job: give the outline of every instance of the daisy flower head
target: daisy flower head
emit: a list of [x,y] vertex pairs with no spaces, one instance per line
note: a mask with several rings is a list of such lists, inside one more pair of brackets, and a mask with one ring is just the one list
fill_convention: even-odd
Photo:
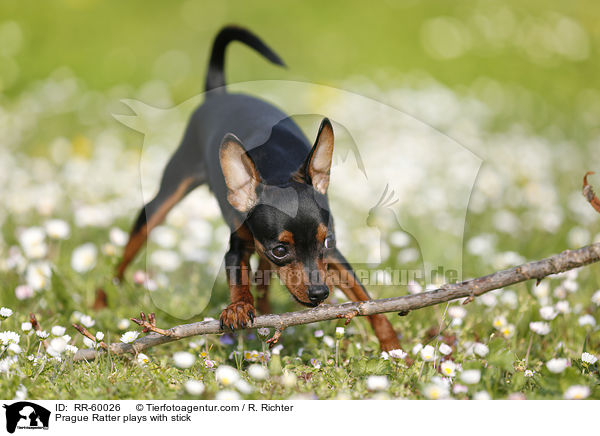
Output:
[[65,350],[67,345],[67,342],[61,337],[57,337],[59,338],[54,338],[50,341],[49,346],[47,350],[48,354],[55,356],[62,354]]
[[457,383],[456,382],[453,386],[452,391],[455,395],[464,394],[468,393],[468,387],[464,385]]
[[60,219],[53,219],[46,221],[44,226],[46,233],[50,239],[61,240],[68,239],[70,232],[70,228],[69,224],[65,221]]
[[251,364],[247,369],[248,375],[254,379],[257,380],[264,380],[268,378],[269,374],[268,370],[262,365],[258,364]]
[[37,332],[36,330],[36,335],[41,339],[45,339],[49,337],[49,333],[46,331],[42,331],[38,330]]
[[322,339],[324,344],[328,346],[329,348],[333,348],[335,346],[335,342],[333,338],[330,336],[328,335],[324,335]]
[[81,315],[79,320],[85,327],[89,328],[94,326],[95,324],[95,320],[92,319],[91,316],[87,315]]
[[449,392],[448,386],[442,383],[435,383],[435,382],[426,385],[423,390],[423,394],[427,399],[434,400],[438,400],[448,398]]
[[487,400],[491,400],[491,398],[490,394],[486,391],[479,391],[473,395],[473,400],[480,400],[478,401]]
[[566,390],[563,397],[567,400],[578,400],[587,398],[590,394],[590,390],[588,386],[577,385],[573,385]]
[[456,370],[457,366],[454,362],[450,360],[445,360],[440,366],[440,370],[443,375],[447,377],[455,377],[456,375]]
[[243,379],[239,379],[235,384],[235,388],[241,393],[246,395],[251,393],[254,389],[247,381]]
[[46,256],[48,251],[48,247],[45,240],[46,234],[43,228],[39,227],[31,227],[22,231],[19,235],[18,239],[25,255],[29,259],[40,259]]
[[469,370],[465,370],[461,373],[460,378],[462,382],[468,385],[475,384],[479,383],[479,382],[481,378],[481,371],[477,369],[473,369]]
[[184,387],[187,392],[192,395],[200,395],[204,392],[205,388],[204,384],[202,381],[198,380],[188,380],[184,383]]
[[558,313],[564,314],[568,314],[570,311],[570,306],[568,301],[564,300],[560,300],[555,304],[555,308]]
[[119,321],[117,325],[117,326],[119,330],[126,330],[128,327],[130,323],[130,322],[128,319],[124,318],[120,320]]
[[5,307],[1,307],[0,310],[0,317],[4,319],[8,318],[9,317],[13,314],[13,311],[9,308]]
[[539,309],[539,313],[542,319],[547,320],[547,321],[552,320],[556,317],[558,313],[554,307],[552,306],[544,306]]
[[139,335],[139,331],[128,331],[121,335],[120,341],[124,343],[131,343],[136,340]]
[[467,310],[462,306],[458,305],[454,305],[449,307],[447,312],[450,317],[454,319],[463,319],[467,314]]
[[586,314],[578,318],[578,324],[583,327],[584,327],[588,326],[593,327],[596,325],[596,321],[594,317],[590,314]]
[[530,330],[537,334],[541,336],[543,336],[549,333],[550,331],[550,325],[545,322],[537,321],[535,322],[530,322],[529,324]]
[[568,365],[568,363],[567,359],[563,358],[554,358],[546,362],[546,366],[549,371],[556,374],[564,371]]
[[8,345],[12,343],[18,344],[20,341],[20,337],[18,333],[11,331],[4,331],[0,332],[0,343],[2,343],[2,345]]
[[241,378],[236,368],[226,365],[222,365],[218,367],[215,373],[215,377],[220,384],[224,386],[229,386],[234,384]]
[[395,359],[405,359],[408,354],[401,349],[393,349],[395,350],[390,350],[388,353],[389,356]]
[[123,245],[124,247],[127,242],[128,238],[128,234],[124,231],[119,228],[115,227],[114,227],[110,229],[109,234],[109,239],[112,244],[116,246],[122,247]]
[[446,356],[452,353],[452,347],[451,347],[445,343],[441,343],[439,347],[439,349],[440,353]]
[[497,329],[498,330],[500,330],[507,325],[507,321],[505,316],[499,316],[495,317],[492,323],[493,327]]
[[65,333],[66,332],[66,328],[65,327],[56,325],[57,326],[53,326],[51,330],[52,335],[57,336],[63,336]]
[[432,345],[427,345],[421,349],[420,354],[421,357],[424,361],[429,362],[434,360],[435,358],[435,349]]
[[173,354],[173,359],[175,364],[178,368],[185,369],[190,368],[195,363],[196,357],[192,353],[184,351],[180,351]]
[[511,324],[507,324],[500,329],[500,333],[506,338],[510,338],[514,335],[515,331],[515,326]]
[[486,357],[489,352],[489,347],[482,343],[479,343],[479,342],[474,344],[473,348],[473,352],[477,355],[481,357]]
[[71,265],[72,269],[79,273],[84,273],[89,271],[93,269],[96,264],[97,256],[97,250],[96,246],[92,243],[86,243],[74,249],[72,253],[71,261]]
[[367,388],[371,391],[379,391],[387,389],[389,386],[389,382],[387,376],[383,375],[372,375],[367,378]]
[[231,390],[224,390],[217,392],[217,393],[215,397],[216,400],[238,400],[240,399],[240,395],[235,391]]
[[295,386],[297,382],[297,378],[296,375],[288,371],[284,370],[282,375],[281,378],[281,383],[286,387],[290,388]]
[[30,286],[27,284],[22,284],[24,285],[20,285],[15,288],[15,295],[18,300],[24,300],[33,297],[34,293],[34,289]]
[[43,261],[37,261],[39,262],[34,262],[27,265],[25,277],[28,286],[30,286],[34,291],[38,291],[44,289],[48,287],[50,283],[50,279],[52,275],[52,270],[49,262]]
[[585,364],[591,365],[595,364],[598,360],[599,359],[595,356],[587,352],[583,352],[581,358],[582,362],[587,363]]

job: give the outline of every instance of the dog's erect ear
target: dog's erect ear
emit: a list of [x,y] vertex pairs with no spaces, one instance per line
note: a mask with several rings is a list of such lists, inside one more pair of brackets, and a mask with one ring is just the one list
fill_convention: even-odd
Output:
[[330,121],[325,117],[321,123],[315,143],[306,160],[301,170],[304,180],[313,186],[313,188],[322,194],[326,193],[329,184],[330,176],[330,170],[332,163],[334,140],[333,128]]
[[254,163],[243,147],[240,141],[235,135],[229,133],[223,138],[220,149],[220,162],[228,191],[228,201],[235,209],[241,212],[247,212],[257,204],[258,200],[258,195],[257,191],[260,181],[260,177]]

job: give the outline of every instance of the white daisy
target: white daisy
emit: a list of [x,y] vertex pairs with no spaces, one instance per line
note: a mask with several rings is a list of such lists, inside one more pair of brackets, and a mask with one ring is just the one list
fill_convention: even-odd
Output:
[[217,368],[215,375],[218,382],[224,386],[229,386],[235,384],[239,380],[240,376],[237,370],[230,366],[226,365],[222,365]]
[[70,227],[68,223],[63,220],[57,219],[53,219],[45,222],[45,228],[47,236],[52,239],[61,240],[68,239],[70,232]]
[[599,359],[595,356],[587,352],[583,352],[581,358],[581,359],[583,362],[588,364],[591,365],[595,364],[598,360]]
[[192,395],[200,395],[205,391],[205,387],[203,382],[199,380],[188,380],[184,383],[184,387],[187,392]]
[[251,364],[247,369],[248,375],[253,378],[257,380],[264,380],[268,378],[269,374],[268,370],[262,365],[258,364]]
[[84,273],[89,271],[95,267],[97,259],[97,250],[96,246],[92,243],[87,243],[78,247],[73,251],[71,259],[71,266],[76,272],[80,273]]
[[139,335],[139,331],[129,331],[122,334],[120,340],[124,343],[130,343],[136,340]]
[[450,360],[447,360],[441,363],[440,367],[441,373],[446,377],[454,377],[456,374],[456,370],[457,366],[454,362]]
[[461,373],[460,378],[462,382],[469,385],[470,384],[478,384],[481,378],[481,371],[476,369],[472,369],[470,370],[466,370]]
[[566,390],[564,394],[564,398],[568,400],[578,400],[587,398],[590,394],[590,390],[589,387],[580,385],[573,385]]
[[563,358],[554,358],[546,362],[546,366],[550,372],[555,373],[559,373],[563,372],[566,368],[568,363],[567,359]]
[[387,376],[381,375],[382,376],[376,375],[370,375],[366,381],[368,389],[372,391],[378,391],[387,389],[389,386],[389,382]]

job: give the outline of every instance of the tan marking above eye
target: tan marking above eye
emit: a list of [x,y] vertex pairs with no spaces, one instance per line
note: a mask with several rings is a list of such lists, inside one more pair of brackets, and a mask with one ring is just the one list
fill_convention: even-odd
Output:
[[324,224],[320,223],[319,224],[317,230],[316,237],[317,241],[322,244],[326,238],[328,229],[327,228]]
[[284,230],[279,234],[278,239],[280,242],[284,242],[289,244],[292,245],[294,244],[294,239],[292,233],[286,230]]
[[254,243],[255,249],[258,253],[260,255],[265,252],[265,249],[263,245],[255,238],[254,239]]

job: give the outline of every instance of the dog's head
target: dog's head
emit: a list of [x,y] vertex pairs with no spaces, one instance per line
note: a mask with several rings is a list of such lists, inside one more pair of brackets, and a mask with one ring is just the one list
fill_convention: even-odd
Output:
[[302,165],[285,186],[271,186],[263,183],[254,163],[243,147],[238,138],[230,134],[224,137],[220,151],[220,161],[228,191],[228,201],[236,210],[247,215],[246,223],[253,235],[256,251],[270,262],[294,298],[303,305],[314,307],[326,299],[330,292],[327,276],[327,256],[335,247],[335,238],[326,193],[329,184],[334,142],[333,128],[329,120],[323,119],[315,143]]

